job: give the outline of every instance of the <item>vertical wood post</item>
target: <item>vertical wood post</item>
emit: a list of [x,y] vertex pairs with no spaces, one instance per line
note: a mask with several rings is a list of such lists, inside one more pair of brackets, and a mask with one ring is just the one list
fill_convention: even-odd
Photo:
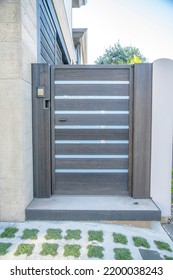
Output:
[[43,198],[50,197],[51,193],[51,168],[50,135],[50,66],[46,64],[32,64],[32,111],[33,133],[33,169],[34,197]]
[[134,67],[134,121],[133,144],[133,198],[150,198],[150,179],[151,157],[151,133],[152,111],[152,64],[147,63],[145,64],[136,64]]

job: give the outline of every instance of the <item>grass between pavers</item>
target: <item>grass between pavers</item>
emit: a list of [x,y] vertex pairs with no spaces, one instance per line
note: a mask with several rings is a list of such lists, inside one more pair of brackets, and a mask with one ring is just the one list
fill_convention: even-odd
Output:
[[126,245],[128,242],[127,237],[125,235],[118,233],[113,233],[113,237],[114,243],[120,243]]
[[0,238],[14,238],[16,233],[18,232],[18,228],[14,227],[9,227],[7,228],[1,233]]
[[9,247],[13,244],[11,243],[0,243],[0,256],[6,255],[8,252]]
[[64,238],[67,240],[73,239],[77,240],[81,239],[81,230],[72,230],[68,229],[67,231],[66,229],[66,236]]
[[57,251],[57,250],[59,246],[58,244],[43,243],[42,246],[42,252],[41,250],[40,255],[44,256],[48,255],[55,256],[58,254]]
[[130,250],[125,248],[116,248],[113,250],[115,254],[114,258],[117,260],[133,260],[133,258],[132,258]]
[[104,256],[103,252],[101,252],[105,249],[101,246],[89,245],[87,246],[88,252],[87,256],[90,258],[98,258],[102,259]]
[[62,239],[62,235],[60,234],[62,234],[62,230],[60,229],[53,229],[49,228],[47,231],[47,235],[46,233],[45,238],[46,240],[50,240],[53,239],[58,240]]
[[94,241],[103,242],[103,231],[94,231],[90,230],[89,232],[88,230],[88,241]]
[[76,244],[71,244],[73,245],[66,244],[64,247],[64,255],[65,257],[72,256],[76,258],[79,258],[80,256],[80,250],[81,246]]
[[134,244],[137,248],[138,247],[150,248],[150,246],[148,242],[145,238],[139,237],[133,237]]
[[23,232],[23,236],[22,234],[21,239],[26,240],[27,239],[36,240],[37,238],[37,233],[40,231],[37,229],[24,229]]
[[167,256],[168,255],[164,255],[164,259],[167,260],[173,260],[173,257]]
[[169,244],[165,242],[154,240],[154,242],[159,250],[166,250],[170,252],[172,252],[172,249],[171,249]]
[[17,256],[21,255],[26,254],[27,256],[32,255],[33,250],[35,246],[35,244],[25,244],[21,243],[23,244],[18,245],[16,252],[15,251],[14,255]]

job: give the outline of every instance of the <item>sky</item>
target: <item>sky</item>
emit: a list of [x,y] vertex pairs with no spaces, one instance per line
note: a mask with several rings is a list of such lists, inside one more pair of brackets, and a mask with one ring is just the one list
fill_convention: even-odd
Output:
[[152,62],[157,59],[162,58],[168,58],[173,59],[173,0],[88,0],[87,4],[77,9],[73,9],[73,28],[88,28],[88,63],[92,65],[98,57],[104,53],[105,49],[115,44],[119,40],[122,46],[132,46],[137,47],[146,58],[148,62]]

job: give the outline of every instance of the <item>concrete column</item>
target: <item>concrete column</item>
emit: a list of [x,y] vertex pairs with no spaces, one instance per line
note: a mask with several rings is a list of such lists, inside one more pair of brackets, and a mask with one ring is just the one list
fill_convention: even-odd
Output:
[[167,59],[158,59],[153,64],[153,69],[152,108],[152,144],[151,151],[152,149],[151,158],[151,196],[153,200],[161,210],[162,217],[166,217],[170,216],[171,212],[171,179],[172,157],[172,145],[173,123],[173,60]]
[[31,63],[36,62],[37,51],[36,20],[36,0],[2,0],[0,3],[0,156],[0,221],[23,221],[25,218],[25,209],[33,197],[32,153],[32,146],[31,89]]

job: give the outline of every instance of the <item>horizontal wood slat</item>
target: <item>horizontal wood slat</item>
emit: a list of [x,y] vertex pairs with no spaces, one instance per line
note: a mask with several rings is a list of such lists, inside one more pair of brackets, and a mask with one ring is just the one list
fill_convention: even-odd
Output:
[[42,44],[46,47],[45,48],[53,59],[54,59],[55,46],[55,42],[48,41],[49,39],[46,33],[43,33],[41,30],[40,35],[41,40]]
[[46,29],[46,31],[49,37],[51,42],[54,42],[55,41],[55,37],[53,36],[54,32],[54,29],[51,29],[50,25],[48,24],[45,16],[43,10],[42,12],[42,8],[40,8],[40,29],[43,33]]
[[83,159],[79,158],[81,159],[56,159],[55,164],[55,166],[58,170],[58,168],[63,169],[128,169],[128,159],[87,159]]
[[50,17],[46,8],[46,5],[45,1],[42,1],[42,5],[40,5],[40,17],[44,23],[47,30],[49,30],[50,35],[51,34],[54,34],[54,28],[52,23]]
[[97,154],[102,155],[113,155],[111,154],[120,155],[124,155],[128,154],[128,144],[56,144],[55,147],[55,153],[60,155],[64,155],[68,154],[71,155],[76,154],[81,155],[88,154],[93,155]]
[[59,174],[56,174],[56,194],[73,195],[92,195],[108,195],[127,194],[128,176],[128,174],[119,174],[121,173],[113,174],[100,174],[102,173],[87,174],[83,173],[77,174],[64,173],[66,174],[57,173]]
[[86,68],[79,68],[73,69],[75,68],[70,69],[69,67],[67,68],[62,68],[58,71],[57,67],[56,69],[55,67],[55,72],[54,76],[55,80],[79,80],[101,80],[99,81],[105,80],[110,81],[108,80],[116,81],[114,80],[125,81],[129,81],[129,70],[128,68],[126,69],[117,68],[116,70],[110,69],[100,69],[98,72],[98,69]]
[[111,140],[128,140],[129,138],[129,133],[128,129],[115,129],[117,130],[111,129],[105,129],[107,130],[99,129],[94,129],[96,130],[88,129],[80,129],[82,130],[76,129],[71,130],[69,129],[59,129],[61,130],[56,129],[55,132],[55,140]]
[[55,115],[55,125],[58,125],[62,122],[59,120],[64,119],[67,121],[63,122],[63,125],[128,125],[129,117],[128,115],[118,115],[114,116],[110,115],[79,115],[57,114],[59,115]]
[[74,85],[56,85],[54,86],[55,90],[55,96],[64,95],[81,95],[85,96],[90,95],[94,95],[92,96],[98,95],[102,96],[105,95],[120,96],[124,96],[129,95],[129,85],[124,84],[124,85],[81,85],[80,84],[76,85],[72,84]]
[[54,59],[53,61],[52,59],[47,52],[43,44],[41,42],[41,47],[40,45],[41,49],[41,55],[46,62],[47,63],[51,64],[54,63]]
[[121,110],[127,111],[129,107],[129,100],[87,100],[83,100],[79,99],[81,100],[55,100],[55,110],[97,110],[112,110],[123,111]]

